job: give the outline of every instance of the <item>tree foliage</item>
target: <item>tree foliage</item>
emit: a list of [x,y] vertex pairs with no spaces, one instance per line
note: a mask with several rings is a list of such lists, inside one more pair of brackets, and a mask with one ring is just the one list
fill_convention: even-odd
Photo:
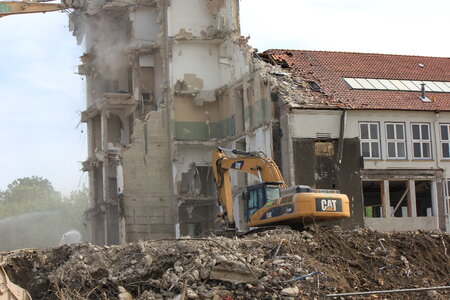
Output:
[[61,236],[66,232],[70,230],[78,230],[83,236],[85,241],[88,239],[86,226],[83,224],[84,220],[84,212],[88,206],[88,190],[85,188],[81,190],[73,191],[66,196],[55,190],[49,180],[44,178],[34,176],[16,179],[9,185],[5,191],[0,191],[0,251],[22,248],[41,248],[59,245],[61,241]]
[[2,208],[0,212],[0,219],[9,216],[14,216],[29,212],[45,211],[62,203],[62,196],[60,192],[55,191],[49,180],[36,176],[28,177],[16,179],[9,185],[5,191],[0,193],[0,196]]

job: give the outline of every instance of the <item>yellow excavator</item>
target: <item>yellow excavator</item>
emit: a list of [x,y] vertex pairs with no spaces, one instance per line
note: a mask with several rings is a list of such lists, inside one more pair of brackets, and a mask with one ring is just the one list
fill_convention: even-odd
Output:
[[59,3],[43,3],[45,2],[49,2],[53,0],[37,0],[35,1],[0,1],[0,17],[18,14],[41,13],[49,12],[54,11],[58,11],[66,9],[66,6]]
[[10,281],[1,263],[0,264],[0,300],[32,300],[31,296],[29,294],[26,290],[21,288]]
[[[287,187],[276,163],[262,152],[249,152],[219,148],[213,152],[212,165],[220,204],[223,210],[222,216],[226,224],[226,229],[235,230],[235,214],[233,208],[233,200],[230,173],[230,169],[251,174],[257,177],[261,183],[245,187],[243,193],[246,209],[247,223],[249,227],[256,227],[278,225],[288,225],[295,229],[300,229],[309,224],[314,223],[334,221],[350,217],[350,203],[347,195],[341,194],[336,190],[313,189],[308,186],[301,186]],[[234,157],[227,156],[224,151],[229,151],[235,155]]]

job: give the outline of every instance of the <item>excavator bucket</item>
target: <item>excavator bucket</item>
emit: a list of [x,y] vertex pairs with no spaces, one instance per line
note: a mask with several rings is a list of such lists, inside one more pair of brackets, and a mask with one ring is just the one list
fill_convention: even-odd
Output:
[[0,267],[0,300],[32,300],[31,296],[29,294],[26,290],[21,288],[10,281],[3,267]]

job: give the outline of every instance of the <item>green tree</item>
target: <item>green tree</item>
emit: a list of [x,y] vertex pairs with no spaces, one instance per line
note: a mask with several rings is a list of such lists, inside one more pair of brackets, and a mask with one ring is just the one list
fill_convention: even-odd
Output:
[[83,240],[88,240],[87,231],[84,221],[84,212],[88,206],[88,198],[89,194],[86,188],[71,192],[68,196],[64,196],[59,192],[54,189],[50,181],[44,178],[34,176],[17,179],[10,183],[5,191],[0,191],[0,251],[22,248],[43,248],[52,246],[56,246],[61,242],[61,238],[64,233],[70,230],[78,230],[83,236]]
[[14,216],[29,212],[44,211],[51,209],[61,203],[62,199],[61,193],[55,191],[50,181],[41,177],[34,176],[32,177],[27,177],[14,180],[7,188],[5,191],[0,193],[0,198],[2,203],[2,209],[0,212],[0,219],[9,216]]

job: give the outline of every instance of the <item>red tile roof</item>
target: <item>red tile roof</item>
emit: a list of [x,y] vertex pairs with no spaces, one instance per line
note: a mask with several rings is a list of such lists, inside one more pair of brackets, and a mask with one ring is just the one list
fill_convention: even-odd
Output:
[[[422,102],[419,98],[421,92],[412,92],[369,90],[353,90],[343,81],[342,77],[359,78],[394,79],[429,81],[450,81],[450,58],[397,55],[333,52],[321,51],[271,49],[264,52],[272,57],[278,64],[288,66],[293,75],[299,77],[303,80],[316,82],[327,97],[325,105],[353,109],[406,110],[450,111],[450,93],[435,93],[427,91],[427,97],[433,101],[429,103]],[[323,97],[316,97],[318,103],[311,103],[308,105],[324,105]],[[423,63],[424,67],[418,65]]]

